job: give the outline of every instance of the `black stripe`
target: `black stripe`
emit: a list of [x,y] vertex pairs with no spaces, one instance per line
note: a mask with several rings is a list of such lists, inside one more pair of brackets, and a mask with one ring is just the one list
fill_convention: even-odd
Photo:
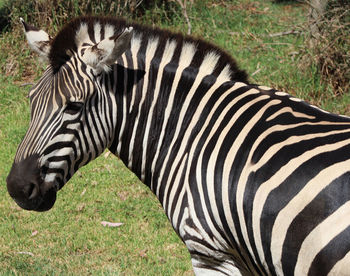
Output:
[[[346,202],[350,200],[350,192],[346,192],[349,188],[350,173],[347,173],[336,179],[320,192],[313,201],[309,203],[293,221],[289,227],[283,244],[282,265],[284,273],[293,272],[301,245],[309,233]],[[315,275],[322,275],[330,269],[339,258],[337,251],[338,247],[328,247],[328,255],[323,255],[320,259],[314,261],[319,264],[311,270],[315,271],[317,268],[322,268],[322,274],[311,274]],[[349,249],[347,243],[345,243],[348,251]],[[321,266],[322,258],[324,263]],[[348,231],[347,235],[349,236],[350,232]],[[327,271],[326,267],[330,268]]]
[[[350,234],[350,225],[346,229],[339,234],[326,245],[316,256],[312,263],[308,273],[309,276],[318,276],[327,275],[338,261],[342,259],[350,250],[349,246]],[[345,268],[343,267],[343,273],[349,273],[349,267]],[[349,185],[347,185],[347,191]],[[342,273],[338,275],[343,275]]]
[[[274,271],[270,249],[272,227],[278,214],[305,185],[308,181],[315,177],[320,171],[338,162],[341,162],[350,158],[350,145],[334,151],[322,153],[319,154],[302,164],[277,187],[269,195],[265,203],[262,213],[260,224],[264,226],[261,230],[261,238],[263,242],[263,247],[265,255],[265,259],[271,271]],[[293,151],[291,148],[290,152],[297,151],[301,147],[294,147]],[[269,167],[271,170],[271,163]]]

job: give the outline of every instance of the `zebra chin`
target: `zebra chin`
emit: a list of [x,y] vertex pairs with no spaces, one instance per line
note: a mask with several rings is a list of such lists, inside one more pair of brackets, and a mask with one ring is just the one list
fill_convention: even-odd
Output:
[[38,156],[34,155],[27,158],[17,163],[13,164],[10,172],[6,180],[8,192],[15,202],[22,208],[28,210],[38,211],[40,212],[50,210],[53,206],[56,200],[57,189],[58,185],[54,182],[44,182],[41,176],[40,170],[38,166]]

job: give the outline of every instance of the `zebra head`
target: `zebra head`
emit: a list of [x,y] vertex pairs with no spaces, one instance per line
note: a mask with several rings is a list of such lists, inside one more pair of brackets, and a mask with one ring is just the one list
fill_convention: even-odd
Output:
[[[115,104],[108,93],[99,82],[103,75],[129,47],[133,31],[132,27],[126,28],[120,33],[109,25],[109,29],[99,41],[90,38],[86,23],[79,22],[80,26],[67,26],[65,32],[61,32],[53,39],[45,32],[27,24],[21,19],[29,45],[35,51],[45,60],[50,62],[43,75],[29,93],[31,112],[31,120],[28,130],[18,148],[7,182],[8,192],[20,207],[28,210],[43,211],[49,210],[55,203],[57,192],[79,168],[98,156],[111,142],[113,138],[113,133],[106,131],[113,129],[113,118],[107,117]],[[67,33],[72,32],[69,28],[74,30],[73,37],[67,37]],[[62,47],[66,43],[68,47]]]

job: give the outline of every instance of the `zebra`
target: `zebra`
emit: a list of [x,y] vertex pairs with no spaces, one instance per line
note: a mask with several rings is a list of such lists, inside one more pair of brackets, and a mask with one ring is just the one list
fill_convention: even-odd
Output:
[[73,19],[52,39],[46,32],[28,24],[21,19],[29,46],[48,62],[48,67],[29,93],[31,112],[30,126],[18,148],[7,181],[8,192],[18,205],[26,210],[47,211],[53,207],[57,193],[78,169],[97,157],[107,148],[121,159],[125,164],[158,198],[174,229],[189,250],[195,275],[346,275],[350,272],[350,118],[329,113],[281,91],[249,82],[246,72],[240,69],[234,59],[223,50],[204,40],[115,18],[86,16]]

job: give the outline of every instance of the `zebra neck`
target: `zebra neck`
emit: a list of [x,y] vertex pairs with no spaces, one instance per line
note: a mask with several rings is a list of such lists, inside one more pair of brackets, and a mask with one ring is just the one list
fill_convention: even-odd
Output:
[[216,70],[220,56],[214,52],[210,52],[200,55],[195,45],[191,43],[182,43],[169,39],[164,41],[157,38],[142,39],[136,35],[131,42],[132,48],[117,63],[110,75],[111,86],[113,89],[116,101],[116,123],[114,141],[110,148],[145,184],[149,186],[161,201],[163,191],[169,186],[173,179],[180,176],[176,173],[187,161],[187,154],[192,140],[198,131],[195,127],[203,114],[203,109],[213,93],[227,82],[232,86],[230,65],[220,66],[222,70],[218,73]]

